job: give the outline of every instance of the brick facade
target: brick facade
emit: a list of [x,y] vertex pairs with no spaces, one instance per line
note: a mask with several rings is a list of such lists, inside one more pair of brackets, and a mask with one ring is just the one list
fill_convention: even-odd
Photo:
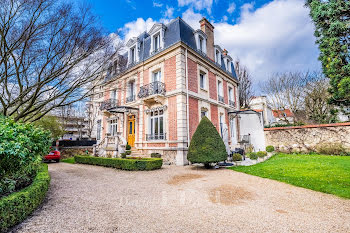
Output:
[[189,58],[188,59],[188,66],[187,64],[188,70],[188,78],[189,90],[194,92],[197,93],[198,93],[198,85],[197,68],[197,64]]
[[190,137],[191,139],[199,123],[198,108],[198,100],[194,98],[190,97],[189,100],[189,113],[190,111],[189,125]]
[[176,89],[176,56],[174,56],[170,58],[166,60],[165,59],[164,77],[165,81],[164,79],[166,90],[167,91],[171,91]]
[[217,83],[216,76],[211,72],[208,73],[209,83],[209,95],[211,99],[217,100]]
[[168,136],[169,140],[177,140],[177,103],[176,96],[175,96],[168,98],[168,121],[169,129]]
[[215,127],[216,127],[218,131],[219,133],[220,128],[219,130],[218,115],[218,107],[216,105],[212,104],[210,105],[211,109],[211,120]]

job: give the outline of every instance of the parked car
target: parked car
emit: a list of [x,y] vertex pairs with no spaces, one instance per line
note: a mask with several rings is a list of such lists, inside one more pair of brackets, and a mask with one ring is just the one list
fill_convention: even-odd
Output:
[[46,161],[53,160],[57,162],[61,161],[60,160],[60,152],[56,150],[52,151],[48,154],[44,156],[44,160]]

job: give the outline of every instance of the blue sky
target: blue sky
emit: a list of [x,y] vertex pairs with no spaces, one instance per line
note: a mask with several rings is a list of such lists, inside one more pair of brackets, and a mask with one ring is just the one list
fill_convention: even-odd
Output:
[[220,0],[146,0],[142,1],[130,0],[83,0],[90,4],[94,13],[99,16],[101,22],[109,33],[117,32],[122,40],[126,41],[130,38],[150,29],[155,22],[167,23],[172,19],[180,16],[195,29],[199,28],[199,20],[204,16],[215,26],[215,43],[228,50],[233,59],[239,59],[249,70],[254,81],[254,86],[258,91],[260,82],[265,80],[273,74],[288,71],[320,71],[320,63],[317,58],[319,53],[314,36],[314,26],[308,14],[309,10],[304,6],[305,0],[264,0],[246,1],[238,0],[234,1]]

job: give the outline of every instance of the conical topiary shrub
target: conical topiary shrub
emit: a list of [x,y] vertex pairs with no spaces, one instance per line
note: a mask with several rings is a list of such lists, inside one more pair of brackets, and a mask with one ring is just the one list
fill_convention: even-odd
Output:
[[200,122],[191,140],[187,157],[188,160],[193,163],[203,163],[208,168],[210,163],[218,162],[223,161],[227,159],[227,154],[224,142],[223,141],[215,127],[212,123],[208,118],[204,116]]

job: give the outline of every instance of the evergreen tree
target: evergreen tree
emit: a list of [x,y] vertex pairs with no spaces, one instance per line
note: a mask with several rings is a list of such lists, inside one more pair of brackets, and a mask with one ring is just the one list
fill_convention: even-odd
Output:
[[331,86],[329,90],[331,94],[330,102],[339,105],[350,105],[350,34],[350,1],[346,0],[307,0],[306,4],[310,9],[310,15],[314,22],[316,28],[315,33],[320,51],[319,59],[321,62],[325,76],[329,78]]
[[227,159],[227,154],[224,142],[223,141],[215,127],[212,123],[208,118],[204,116],[200,122],[193,136],[190,144],[188,153],[187,158],[190,162],[195,163],[203,163],[208,168],[210,163],[218,162],[223,161]]

